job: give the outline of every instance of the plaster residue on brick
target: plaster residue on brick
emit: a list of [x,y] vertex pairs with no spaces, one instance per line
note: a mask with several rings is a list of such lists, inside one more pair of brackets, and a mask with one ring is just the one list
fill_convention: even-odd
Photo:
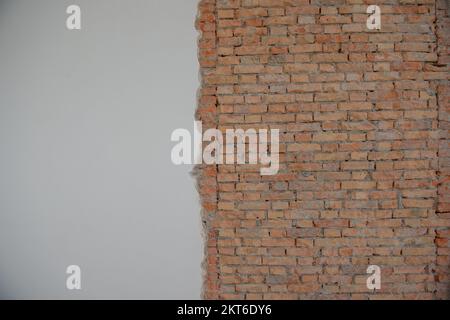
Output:
[[[216,36],[216,5],[215,0],[200,0],[198,8],[198,15],[196,21],[196,27],[199,32],[198,47],[198,55],[200,67],[200,79],[201,85],[197,94],[198,104],[196,112],[196,119],[202,122],[204,130],[217,127],[217,107],[216,86],[208,84],[206,80],[209,75],[215,72],[217,59]],[[218,289],[219,267],[217,257],[217,232],[212,226],[217,207],[217,166],[197,165],[193,173],[197,179],[197,188],[200,195],[202,211],[201,214],[204,231],[203,237],[205,243],[204,247],[205,255],[202,266],[204,277],[203,290],[202,297],[208,299],[219,298]]]
[[[200,31],[199,54],[201,80],[196,118],[203,121],[204,128],[280,128],[280,172],[273,176],[261,176],[257,167],[244,165],[197,166],[196,171],[205,228],[204,299],[445,299],[449,292],[449,255],[448,170],[449,166],[448,129],[448,43],[449,25],[447,3],[441,0],[378,1],[382,11],[382,30],[366,30],[367,6],[364,1],[290,0],[202,0],[199,5],[197,27]],[[368,290],[366,269],[371,264],[382,268],[382,289],[377,291]]]

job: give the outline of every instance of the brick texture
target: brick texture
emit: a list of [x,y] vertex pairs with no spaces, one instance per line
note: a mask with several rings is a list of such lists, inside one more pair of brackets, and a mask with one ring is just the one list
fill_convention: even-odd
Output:
[[[201,0],[197,21],[201,75],[197,118],[207,128],[280,128],[280,170],[276,176],[261,176],[258,165],[237,165],[197,166],[196,173],[202,204],[202,218],[205,228],[204,299],[449,299],[450,233],[450,151],[448,138],[450,106],[449,69],[449,28],[448,2],[443,0],[225,0]],[[369,291],[366,285],[368,265],[379,265],[382,270],[382,290]],[[367,30],[368,4],[380,5],[382,14],[382,30]]]

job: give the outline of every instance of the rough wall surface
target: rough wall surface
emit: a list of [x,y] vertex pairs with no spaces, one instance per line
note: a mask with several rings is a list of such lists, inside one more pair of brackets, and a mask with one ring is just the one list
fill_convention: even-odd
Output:
[[[198,187],[202,201],[206,243],[204,299],[445,299],[449,297],[450,209],[449,183],[450,157],[448,134],[450,89],[448,85],[449,33],[448,1],[438,0],[201,0],[197,25],[200,31],[199,54],[202,81],[197,115],[205,128],[280,128],[280,170],[277,175],[261,177],[258,166],[240,165],[198,166]],[[369,291],[366,285],[368,265],[379,265],[382,271],[382,290]],[[382,14],[382,30],[367,30],[367,7],[371,4],[380,5]]]

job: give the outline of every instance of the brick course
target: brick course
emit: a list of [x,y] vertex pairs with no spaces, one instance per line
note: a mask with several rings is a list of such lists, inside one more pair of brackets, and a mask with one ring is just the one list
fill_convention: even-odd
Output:
[[[251,128],[280,129],[280,172],[273,176],[261,176],[257,165],[236,165],[198,166],[196,172],[202,204],[202,216],[205,229],[204,298],[209,299],[449,299],[450,233],[450,202],[449,189],[450,153],[448,136],[449,128],[450,89],[448,84],[449,48],[448,2],[442,0],[383,0],[366,2],[358,0],[200,0],[198,20],[201,81],[196,118],[203,122],[204,129]],[[366,288],[367,267],[374,264],[382,268],[382,289],[374,292]],[[368,4],[380,5],[382,14],[382,30],[366,30]]]

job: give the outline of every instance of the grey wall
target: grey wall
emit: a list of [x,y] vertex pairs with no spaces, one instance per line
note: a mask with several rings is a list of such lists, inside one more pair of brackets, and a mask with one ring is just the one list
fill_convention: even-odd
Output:
[[[189,175],[191,166],[175,167],[170,160],[171,143],[170,134],[176,128],[192,128],[198,84],[198,73],[195,22],[197,0],[38,0],[0,0],[0,298],[137,299],[200,298],[202,249],[200,212],[194,178]],[[82,291],[66,290],[66,267],[73,263],[82,267]],[[82,8],[82,31],[66,30],[66,7],[76,3]]]

